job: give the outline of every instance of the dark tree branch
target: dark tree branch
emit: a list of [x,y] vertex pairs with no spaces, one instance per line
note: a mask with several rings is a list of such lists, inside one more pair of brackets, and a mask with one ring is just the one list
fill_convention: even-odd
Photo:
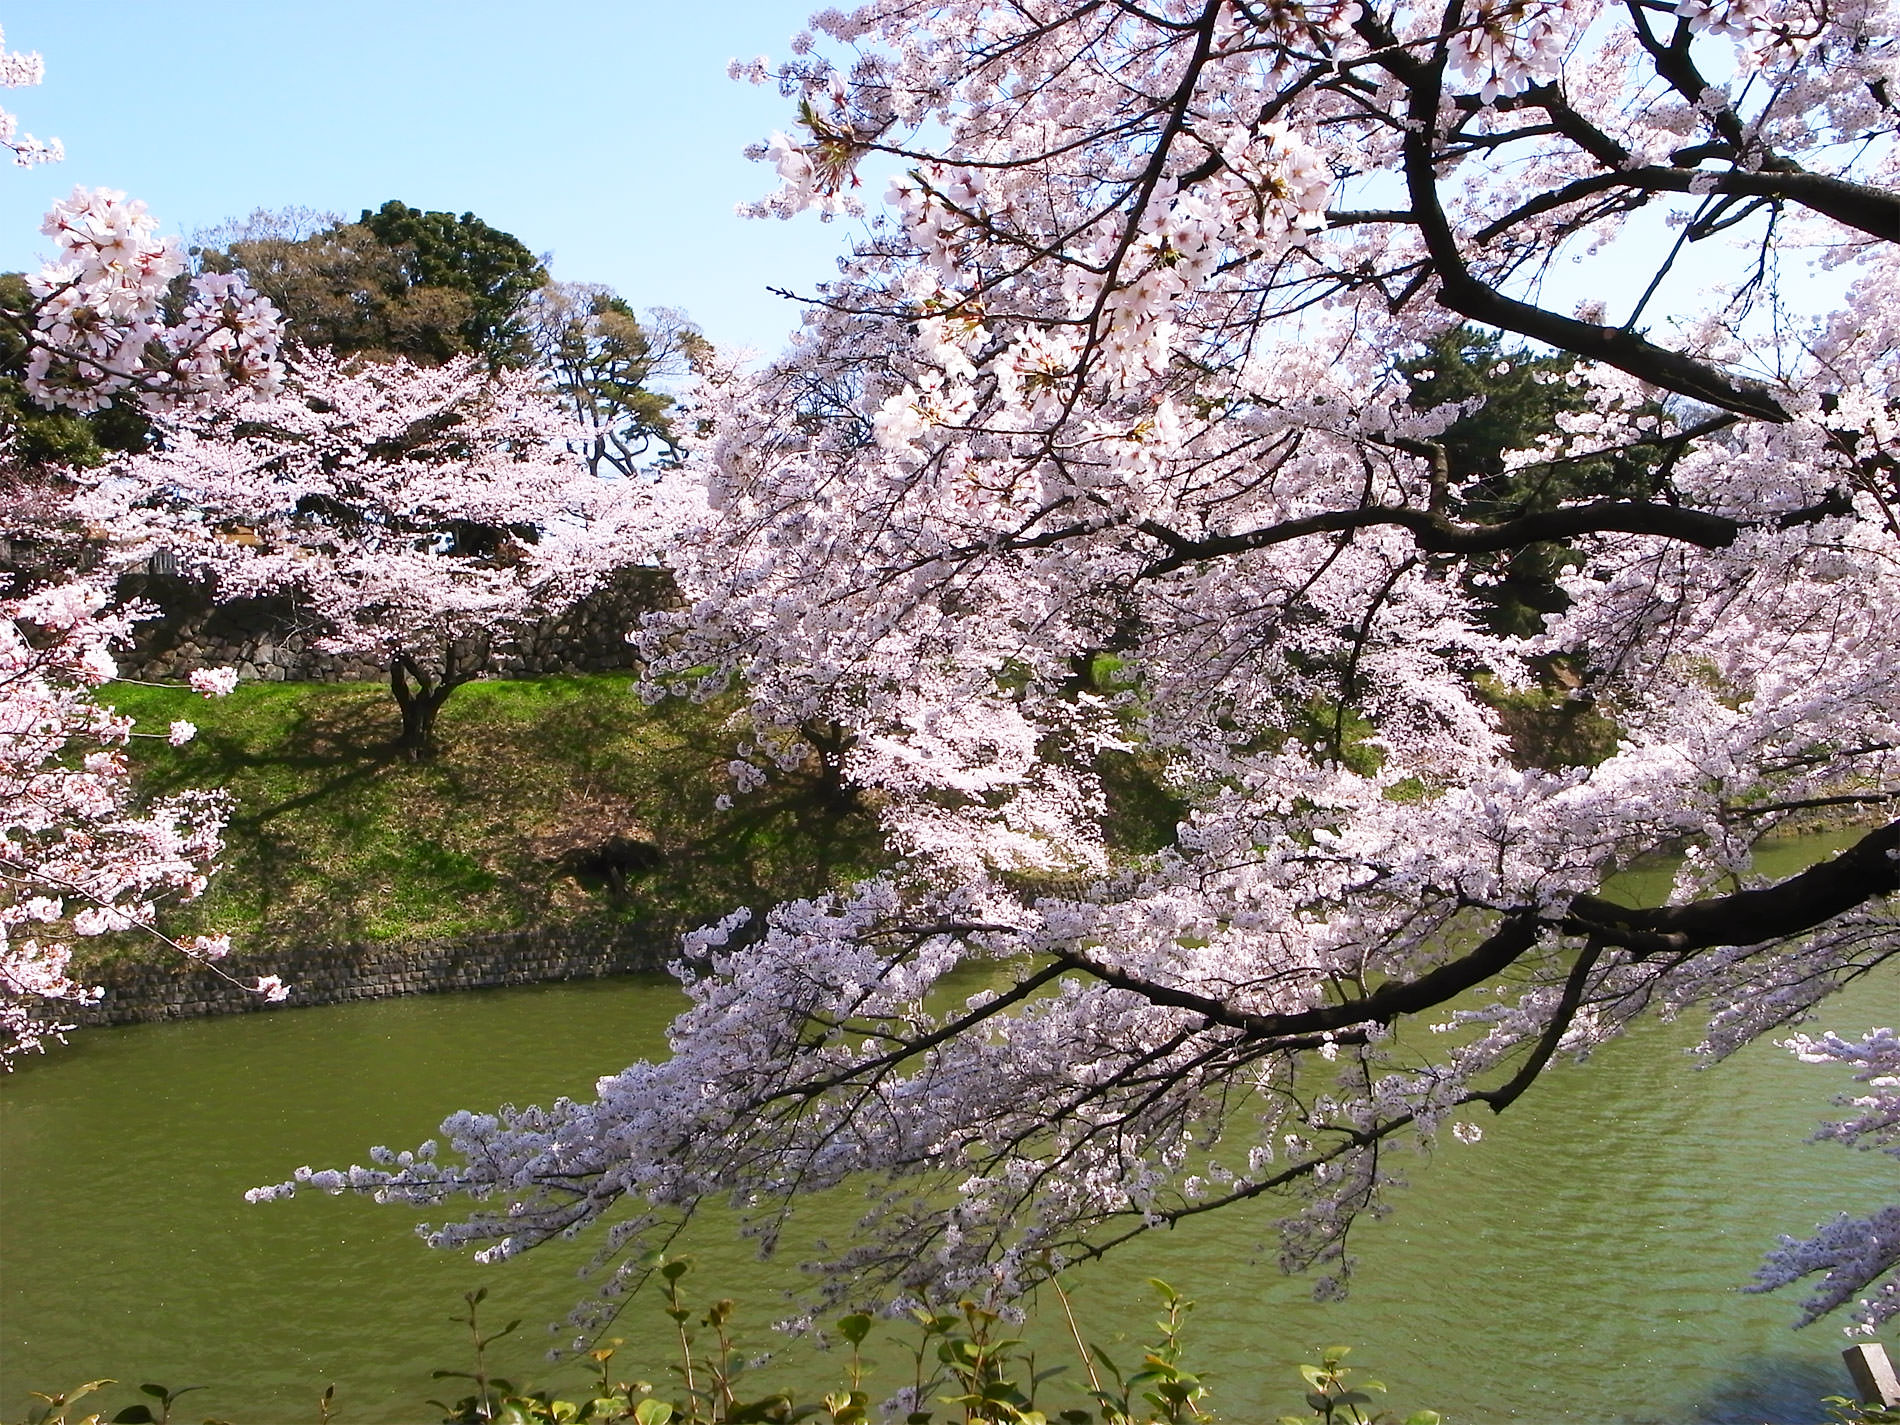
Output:
[[[1252,1014],[1196,992],[1157,983],[1096,961],[1080,950],[1059,951],[1057,961],[1159,1005],[1188,1011],[1257,1040],[1324,1033],[1371,1023],[1389,1024],[1402,1017],[1434,1008],[1500,974],[1535,946],[1545,928],[1589,937],[1598,950],[1621,947],[1636,955],[1753,945],[1804,934],[1863,904],[1900,891],[1900,820],[1871,832],[1843,853],[1773,886],[1671,907],[1635,910],[1589,895],[1576,896],[1559,919],[1548,923],[1527,911],[1513,912],[1475,949],[1417,978],[1391,981],[1363,997],[1281,1014]],[[1572,973],[1580,991],[1587,966]]]
[[1470,554],[1511,550],[1531,544],[1603,533],[1631,533],[1674,539],[1711,549],[1727,547],[1745,525],[1728,517],[1669,505],[1635,501],[1603,501],[1531,513],[1494,525],[1459,524],[1442,515],[1407,507],[1375,506],[1327,512],[1244,533],[1191,539],[1149,520],[1138,527],[1173,552],[1145,567],[1141,577],[1154,578],[1190,563],[1251,551],[1315,535],[1390,525],[1409,529],[1422,550],[1436,554]]
[[890,1052],[875,1059],[854,1065],[822,1080],[791,1085],[760,1097],[757,1107],[785,1098],[811,1099],[869,1075],[874,1078],[902,1063],[953,1039],[1004,1010],[1033,996],[1038,990],[1064,973],[1067,966],[1059,960],[1026,977],[1016,985],[967,1014],[944,1024],[936,1031],[905,1042]]
[[1568,318],[1507,296],[1471,275],[1438,195],[1437,141],[1444,61],[1442,52],[1432,65],[1411,61],[1394,69],[1410,86],[1409,127],[1403,147],[1403,169],[1413,212],[1439,283],[1438,303],[1465,318],[1536,339],[1555,348],[1616,367],[1652,385],[1728,410],[1778,423],[1790,418],[1763,383],[1731,375],[1709,364],[1656,345],[1636,333]]
[[1791,201],[1881,240],[1900,241],[1900,194],[1803,170],[1779,171],[1731,170],[1719,173],[1679,167],[1647,166],[1592,175],[1536,196],[1472,235],[1475,242],[1486,244],[1527,219],[1609,191],[1625,189],[1641,192],[1709,193]]
[[1590,895],[1575,897],[1561,925],[1567,932],[1592,935],[1640,954],[1691,951],[1721,946],[1750,946],[1803,934],[1862,904],[1900,891],[1900,820],[1874,830],[1840,854],[1778,884],[1678,906],[1634,910]]
[[1200,1014],[1211,1024],[1236,1029],[1253,1038],[1276,1039],[1292,1035],[1320,1034],[1370,1023],[1388,1024],[1404,1016],[1429,1009],[1483,983],[1510,966],[1536,944],[1543,926],[1531,915],[1510,916],[1474,950],[1413,980],[1390,982],[1364,997],[1300,1011],[1266,1015],[1242,1011],[1206,996],[1149,981],[1095,961],[1078,950],[1059,952],[1058,961],[1112,986],[1132,991],[1153,1003]]
[[1586,945],[1571,969],[1551,1018],[1533,1051],[1511,1080],[1497,1088],[1472,1093],[1466,1100],[1484,1102],[1496,1113],[1501,1113],[1533,1084],[1555,1053],[1574,1018],[1588,983],[1590,974],[1601,955],[1603,946],[1592,939]]

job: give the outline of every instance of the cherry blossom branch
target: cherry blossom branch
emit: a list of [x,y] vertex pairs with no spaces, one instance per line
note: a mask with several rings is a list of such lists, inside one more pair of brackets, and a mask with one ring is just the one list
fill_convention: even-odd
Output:
[[1680,905],[1643,909],[1625,908],[1592,895],[1574,898],[1563,923],[1566,930],[1596,937],[1639,954],[1765,944],[1807,933],[1868,902],[1900,892],[1900,820],[1871,831],[1837,855],[1775,885]]
[[1412,532],[1419,548],[1433,554],[1467,554],[1504,551],[1542,542],[1564,540],[1592,534],[1623,533],[1650,535],[1714,549],[1727,547],[1745,526],[1727,517],[1677,506],[1618,500],[1537,511],[1494,525],[1460,524],[1443,515],[1409,508],[1382,506],[1326,512],[1243,534],[1191,539],[1148,521],[1139,528],[1174,551],[1144,567],[1142,577],[1157,578],[1193,563],[1266,548],[1315,535],[1391,526]]

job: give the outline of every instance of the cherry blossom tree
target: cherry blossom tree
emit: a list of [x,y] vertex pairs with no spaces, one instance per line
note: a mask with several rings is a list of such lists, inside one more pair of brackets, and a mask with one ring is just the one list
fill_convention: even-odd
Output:
[[[73,938],[131,929],[156,937],[189,959],[212,964],[229,950],[226,936],[173,941],[154,928],[160,903],[198,895],[218,849],[224,802],[217,793],[195,793],[140,808],[122,751],[133,725],[96,701],[93,691],[116,673],[110,649],[142,610],[117,607],[101,580],[55,566],[50,578],[10,571],[12,587],[0,592],[0,1066],[72,1028],[58,1019],[58,1005],[98,996],[68,974]],[[122,396],[156,412],[214,398],[237,386],[268,390],[278,378],[279,323],[272,308],[232,278],[206,278],[171,291],[185,261],[176,239],[161,239],[144,206],[110,190],[80,188],[49,211],[42,226],[60,254],[28,282],[26,304],[0,307],[0,320],[18,336],[19,369],[5,369],[41,407],[88,412]],[[45,482],[27,483],[16,466],[15,432],[0,424],[0,520],[5,533],[57,545],[73,513]],[[60,145],[19,134],[14,116],[0,110],[0,142],[22,166],[63,158]],[[0,51],[0,88],[38,84],[44,69],[39,57]],[[275,977],[262,977],[253,988],[271,1000],[289,993]],[[196,682],[210,696],[230,690],[227,680],[209,673]],[[181,719],[165,735],[180,744],[196,730]]]
[[[109,608],[109,593],[94,581],[68,580],[24,597],[0,599],[0,893],[0,1065],[73,1027],[57,1018],[60,1001],[84,1003],[99,995],[68,974],[73,938],[134,929],[159,938],[190,959],[212,964],[229,950],[228,936],[202,936],[175,942],[154,929],[157,911],[165,901],[189,899],[201,892],[220,844],[225,802],[218,793],[188,793],[145,808],[136,807],[124,753],[133,722],[98,704],[91,692],[116,674],[108,644],[127,635],[128,615]],[[168,733],[173,743],[187,741],[195,729],[181,720]],[[274,980],[257,988],[281,1000],[284,988]]]
[[273,306],[231,275],[203,274],[190,278],[182,299],[169,311],[173,282],[186,271],[186,258],[176,238],[159,238],[156,221],[141,203],[113,190],[81,188],[49,210],[40,230],[56,243],[60,256],[27,281],[33,300],[25,311],[0,308],[0,318],[15,329],[29,352],[23,372],[28,393],[43,406],[90,413],[126,393],[154,412],[215,399],[234,387],[269,390],[283,375],[277,359],[281,322]]
[[[888,207],[779,361],[700,390],[699,505],[677,510],[672,560],[686,603],[645,630],[656,692],[744,687],[767,733],[734,763],[742,781],[809,754],[794,729],[821,720],[848,729],[844,770],[882,814],[898,868],[843,892],[688,936],[672,1057],[601,1081],[596,1100],[451,1118],[448,1145],[298,1181],[406,1202],[491,1201],[432,1237],[501,1259],[610,1215],[608,1306],[645,1271],[638,1254],[708,1199],[729,1199],[768,1249],[802,1194],[868,1183],[863,1229],[831,1253],[830,1290],[1012,1291],[1145,1231],[1250,1200],[1274,1205],[1283,1263],[1343,1290],[1351,1229],[1434,1140],[1470,1141],[1544,1075],[1650,1014],[1705,1014],[1711,1058],[1798,1020],[1900,951],[1900,639],[1898,16],[1889,0],[1348,0],[876,1],[819,15],[787,64],[736,67],[797,99],[799,129],[759,148],[784,180],[759,213],[853,212],[866,159],[902,164]],[[1458,324],[1479,324],[1578,397],[1498,471],[1474,469],[1444,435],[1478,399],[1419,406],[1420,360]],[[1892,1224],[1784,1247],[1770,1278],[1829,1272],[1817,1309],[1844,1304],[1866,1328],[1896,1310]],[[1531,765],[1496,711],[1511,691],[1590,712],[1615,731],[1609,755],[1578,765]],[[1529,634],[1489,627],[1479,597],[1504,555],[1554,549],[1562,607]],[[1119,756],[1149,765],[1181,813],[1157,850],[1114,843],[1105,767]],[[1840,854],[1780,880],[1752,872],[1762,838],[1819,808],[1870,817]],[[1682,864],[1666,905],[1634,910],[1605,893],[1618,869],[1666,853]],[[1569,477],[1586,465],[1616,472],[1607,495]]]
[[406,362],[375,363],[306,350],[287,388],[263,399],[248,392],[162,421],[160,447],[101,473],[77,507],[93,522],[115,529],[123,558],[166,547],[181,567],[211,576],[220,600],[290,591],[327,652],[372,654],[387,661],[392,692],[403,716],[399,748],[416,757],[432,751],[437,714],[451,691],[491,670],[493,648],[508,631],[572,605],[625,557],[614,511],[628,487],[590,474],[578,449],[585,434],[528,372],[493,371],[471,356],[426,369]]

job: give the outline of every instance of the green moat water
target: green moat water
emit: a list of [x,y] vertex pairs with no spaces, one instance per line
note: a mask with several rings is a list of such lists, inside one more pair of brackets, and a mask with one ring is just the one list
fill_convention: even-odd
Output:
[[[667,980],[623,979],[89,1032],[0,1082],[0,1420],[24,1417],[30,1390],[57,1391],[94,1376],[213,1386],[180,1408],[250,1425],[313,1421],[322,1386],[336,1382],[339,1425],[433,1421],[431,1368],[468,1368],[462,1329],[449,1323],[464,1290],[487,1285],[494,1324],[522,1316],[523,1330],[497,1349],[497,1370],[542,1384],[577,1384],[578,1369],[546,1363],[544,1333],[588,1287],[574,1276],[593,1244],[564,1244],[494,1268],[420,1245],[413,1212],[322,1195],[250,1207],[241,1194],[298,1166],[361,1162],[370,1143],[413,1146],[452,1110],[587,1094],[595,1077],[664,1050],[663,1030],[681,999]],[[1892,1159],[1804,1141],[1847,1080],[1763,1043],[1708,1071],[1685,1054],[1697,1028],[1655,1024],[1552,1076],[1469,1147],[1446,1140],[1433,1159],[1415,1159],[1392,1217],[1354,1230],[1361,1268],[1348,1301],[1321,1305],[1275,1268],[1265,1212],[1215,1214],[1074,1274],[1072,1293],[1086,1332],[1109,1345],[1143,1334],[1153,1313],[1144,1278],[1161,1275],[1199,1302],[1190,1323],[1191,1363],[1211,1380],[1222,1419],[1250,1423],[1300,1408],[1293,1364],[1334,1341],[1355,1345],[1354,1361],[1392,1386],[1394,1406],[1440,1408],[1451,1421],[1814,1421],[1818,1397],[1844,1387],[1834,1322],[1792,1333],[1795,1298],[1738,1293],[1776,1233],[1804,1234],[1835,1211],[1865,1211],[1892,1194]],[[735,1295],[750,1345],[775,1346],[768,1325],[803,1279],[791,1260],[766,1263],[709,1217],[689,1245],[698,1296]],[[1897,1018],[1900,977],[1890,972],[1834,999],[1819,1023],[1846,1031]],[[667,1356],[658,1310],[642,1299],[616,1327],[629,1368],[658,1379]],[[837,1377],[791,1346],[782,1373],[810,1389]],[[853,1206],[832,1201],[808,1212],[808,1231],[844,1230]],[[1061,1337],[1032,1321],[1059,1362]],[[896,1347],[873,1354],[897,1368]]]

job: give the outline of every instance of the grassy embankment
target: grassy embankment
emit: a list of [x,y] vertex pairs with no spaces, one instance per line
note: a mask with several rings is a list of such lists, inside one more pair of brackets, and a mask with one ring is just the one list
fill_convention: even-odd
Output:
[[[418,764],[396,755],[397,710],[383,685],[246,683],[228,698],[210,701],[179,687],[114,684],[104,695],[148,733],[162,733],[176,717],[196,723],[198,737],[180,749],[155,736],[134,739],[131,751],[143,792],[154,797],[193,788],[224,788],[233,798],[221,868],[204,898],[175,908],[162,927],[175,935],[222,930],[244,951],[288,945],[440,938],[602,920],[667,930],[705,923],[742,904],[761,910],[787,897],[812,894],[870,871],[881,857],[874,824],[812,776],[787,775],[720,812],[714,800],[729,787],[721,769],[745,734],[726,709],[671,699],[651,708],[634,695],[626,674],[477,682],[457,691],[442,710],[439,757]],[[1111,752],[1098,765],[1110,808],[1104,827],[1111,844],[1137,856],[1166,845],[1184,808],[1143,758]],[[1596,761],[1607,739],[1601,719],[1543,707],[1552,695],[1522,695],[1502,712],[1545,762]],[[647,856],[620,883],[574,862],[615,839]],[[146,937],[124,935],[79,944],[80,964],[160,953]]]
[[[104,696],[146,731],[163,732],[174,717],[195,722],[199,735],[180,749],[153,738],[135,738],[131,752],[145,794],[222,786],[234,797],[221,869],[204,898],[175,909],[163,928],[181,934],[214,929],[231,934],[235,948],[455,936],[602,919],[662,927],[704,922],[743,904],[759,908],[865,873],[876,861],[877,843],[869,817],[838,804],[814,778],[787,777],[720,813],[713,802],[726,787],[721,769],[743,735],[718,708],[671,700],[651,709],[632,693],[626,675],[478,682],[457,691],[442,710],[439,757],[416,764],[392,754],[397,710],[382,685],[244,684],[226,700],[209,701],[182,689],[114,684]],[[573,869],[577,857],[618,837],[652,863],[633,867],[619,886],[597,871]],[[152,942],[128,935],[82,945],[89,964],[114,955],[151,955]]]

